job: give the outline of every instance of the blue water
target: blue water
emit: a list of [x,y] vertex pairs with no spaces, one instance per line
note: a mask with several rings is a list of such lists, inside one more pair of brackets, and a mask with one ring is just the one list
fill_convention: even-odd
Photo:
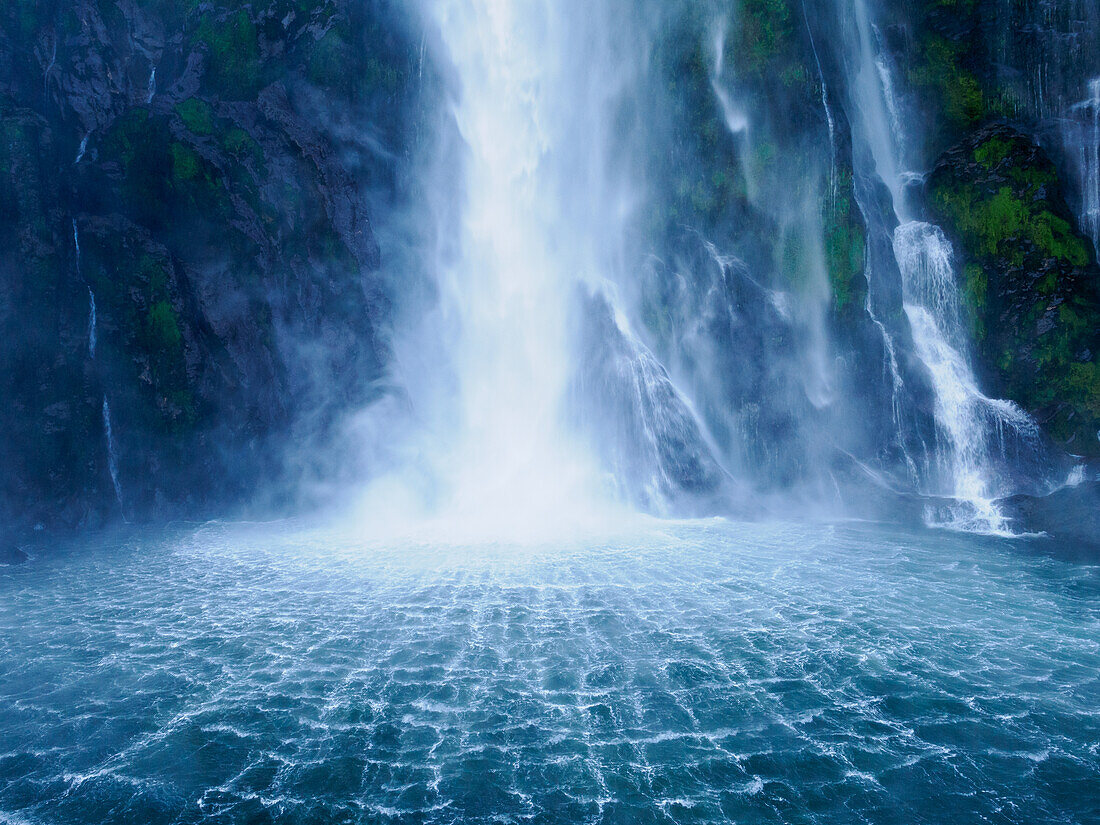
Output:
[[0,823],[678,822],[795,823],[1027,823],[1100,821],[1100,569],[1010,541],[866,527],[752,526],[712,523],[653,525],[597,546],[506,548],[367,547],[344,537],[287,526],[209,526],[190,533],[133,535],[44,552],[27,565],[0,569]]

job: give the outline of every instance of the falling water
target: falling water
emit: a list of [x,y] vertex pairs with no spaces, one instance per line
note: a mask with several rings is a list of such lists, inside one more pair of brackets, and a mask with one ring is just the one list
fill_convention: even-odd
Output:
[[150,74],[147,84],[147,91],[146,104],[152,103],[152,102],[156,94],[156,67],[152,66]]
[[[89,309],[88,334],[88,351],[90,359],[94,359],[95,355],[97,339],[97,317],[95,297],[92,289],[88,285]],[[77,274],[81,276],[81,252],[77,222],[75,217],[72,221],[73,236]]]
[[89,303],[89,321],[88,344],[89,358],[94,359],[95,355],[97,338],[97,328],[96,305],[94,293],[89,287],[88,291]]
[[1081,215],[1082,225],[1091,238],[1098,254],[1100,254],[1100,77],[1089,81],[1089,98],[1075,108],[1080,112],[1082,119],[1080,132],[1071,129],[1066,133],[1071,145],[1076,142],[1079,158],[1080,178],[1082,182]]
[[[888,69],[878,51],[881,47],[881,40],[871,23],[865,3],[856,0],[854,7],[856,39],[856,58],[852,66],[854,73],[850,81],[850,93],[856,102],[856,114],[850,118],[853,132],[862,137],[869,149],[874,169],[879,179],[888,187],[895,210],[903,207],[905,195],[902,182],[905,177],[899,144],[895,137],[900,124],[896,103],[889,99],[893,92],[893,86]],[[899,346],[892,332],[883,322],[875,308],[880,289],[879,265],[868,249],[864,263],[868,287],[864,308],[882,339],[885,356],[884,370],[889,373],[891,397],[891,416],[894,427],[893,438],[901,453],[910,479],[919,484],[921,474],[916,460],[907,447],[903,413],[909,402],[898,360]],[[865,225],[873,226],[871,210],[861,199],[857,198]]]
[[48,95],[49,77],[56,64],[57,52],[57,40],[55,36],[52,41],[51,56],[43,74],[43,90],[44,96]]
[[117,449],[113,434],[110,408],[106,396],[104,396],[102,408],[102,416],[106,442],[109,472],[119,508],[124,511],[122,490],[119,477]]
[[91,133],[89,131],[81,140],[76,157],[74,161],[74,165],[79,164],[85,155],[89,138]]
[[[102,407],[102,419],[107,451],[109,473],[119,507],[123,509],[122,491],[119,478],[117,450],[113,433],[110,409],[106,396],[104,396]],[[88,332],[88,353],[89,359],[95,360],[97,339],[97,314],[95,298],[93,290],[88,286],[89,309]],[[81,252],[77,222],[74,217],[72,223],[77,272],[79,276],[81,268]]]
[[911,326],[916,353],[928,371],[935,394],[935,420],[941,435],[941,454],[922,486],[923,492],[954,498],[958,503],[943,512],[929,512],[929,521],[944,526],[982,532],[1004,532],[1009,528],[994,499],[1014,492],[1001,466],[1008,463],[1008,452],[1040,450],[1036,424],[1012,403],[988,398],[980,392],[968,357],[968,340],[961,312],[951,246],[938,226],[913,220],[905,188],[912,176],[904,140],[903,104],[898,97],[890,63],[877,29],[871,22],[863,0],[856,0],[856,20],[862,58],[854,84],[860,111],[856,120],[872,149],[877,172],[891,192],[894,209],[901,223],[894,233],[894,251],[902,277],[904,308]]
[[987,398],[978,388],[970,365],[955,278],[951,246],[939,227],[916,221],[901,225],[895,232],[894,245],[902,276],[905,311],[911,326],[916,352],[929,371],[936,392],[935,417],[946,443],[939,474],[943,479],[930,479],[929,492],[945,494],[961,502],[941,513],[930,513],[930,518],[948,527],[983,532],[1007,533],[1009,526],[994,501],[1012,491],[1006,470],[1020,452],[1040,450],[1038,427],[1019,407],[1008,401]]
[[[424,431],[397,473],[375,480],[368,491],[364,523],[404,529],[410,521],[437,525],[451,536],[524,539],[565,528],[596,529],[625,510],[621,501],[662,512],[674,488],[712,487],[720,476],[691,405],[632,329],[617,300],[617,283],[625,282],[625,229],[638,196],[621,155],[614,155],[616,106],[640,70],[633,41],[613,3],[505,2],[501,0],[426,0],[426,13],[438,32],[443,63],[453,69],[454,88],[450,111],[463,148],[457,184],[453,161],[429,168],[432,190],[451,200],[439,210],[458,219],[439,223],[438,234],[450,240],[432,262],[440,294],[439,323],[433,325],[447,364],[401,375]],[[425,341],[418,339],[397,353],[398,362],[424,363]]]
[[[904,391],[904,381],[901,375],[895,343],[887,328],[877,316],[874,310],[871,292],[869,289],[865,299],[864,309],[881,336],[885,352],[884,370],[889,374],[891,397],[891,419],[893,426],[893,438],[905,462],[909,480],[916,483],[920,481],[920,473],[918,467],[905,442],[903,435],[903,410],[906,403]],[[873,281],[873,271],[871,257],[867,256],[865,263],[869,283]]]
[[821,101],[828,128],[829,144],[830,195],[835,200],[837,192],[836,158],[837,152],[836,125],[829,100],[829,88],[825,77],[806,6],[805,0],[803,0],[802,7],[803,17],[813,56],[818,79],[821,86]]
[[[589,119],[600,107],[597,66],[604,66],[591,35],[569,29],[588,14],[573,14],[546,3],[513,4],[496,0],[438,0],[425,9],[440,33],[444,62],[451,64],[457,82],[451,112],[464,145],[456,252],[432,262],[441,294],[442,327],[453,338],[444,344],[454,377],[446,379],[438,366],[428,375],[404,375],[420,416],[427,421],[418,455],[426,457],[428,481],[393,492],[393,478],[376,482],[368,492],[366,522],[385,520],[435,522],[451,536],[522,538],[592,518],[609,491],[592,457],[567,425],[566,396],[574,374],[570,357],[569,314],[584,281],[598,281],[601,219],[601,161],[587,149],[598,141],[599,125]],[[454,191],[456,170],[451,165],[434,171],[436,192]],[[427,512],[393,515],[402,507],[423,507]],[[449,224],[440,234],[456,234]]]

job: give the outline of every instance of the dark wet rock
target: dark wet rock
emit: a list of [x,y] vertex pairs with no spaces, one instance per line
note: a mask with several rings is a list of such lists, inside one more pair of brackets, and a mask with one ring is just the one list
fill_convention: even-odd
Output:
[[[404,157],[406,94],[412,52],[385,2],[271,1],[249,4],[80,0],[7,5],[0,11],[0,184],[0,325],[13,345],[0,350],[0,385],[4,390],[0,517],[11,523],[86,526],[112,519],[211,514],[249,498],[288,472],[279,445],[335,431],[342,414],[369,399],[387,356],[379,330],[387,321],[388,302],[376,276],[381,256],[368,213],[368,196],[394,183],[396,159]],[[329,111],[338,110],[392,143],[384,155],[349,146]],[[122,501],[119,505],[109,471],[103,402],[109,400]],[[335,82],[326,61],[385,90],[374,96]],[[96,295],[95,357],[89,343],[90,293]]]
[[[1100,481],[1090,480],[1071,486],[1067,486],[1041,497],[1016,496],[1001,502],[1005,511],[1013,520],[1016,531],[1044,534],[1045,541],[1058,555],[1093,560],[1100,558]],[[1095,467],[1089,474],[1095,479]]]
[[0,565],[12,565],[23,564],[29,560],[28,555],[20,548],[14,545],[0,542]]
[[578,295],[581,321],[577,334],[580,367],[570,390],[577,400],[570,407],[581,411],[577,424],[590,438],[594,451],[601,455],[625,494],[644,506],[654,506],[654,498],[672,499],[683,492],[701,498],[718,494],[730,480],[715,459],[691,410],[653,354],[617,324],[610,307],[602,295]]

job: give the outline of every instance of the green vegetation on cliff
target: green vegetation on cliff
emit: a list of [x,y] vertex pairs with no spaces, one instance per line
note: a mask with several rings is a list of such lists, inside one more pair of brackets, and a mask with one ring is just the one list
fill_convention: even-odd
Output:
[[205,78],[210,88],[228,99],[245,99],[254,96],[261,84],[263,66],[256,27],[247,10],[242,9],[224,19],[218,19],[210,14],[203,16],[196,33],[196,39],[207,47],[207,64]]
[[866,290],[866,282],[864,274],[865,236],[861,218],[855,205],[852,187],[852,173],[850,169],[841,169],[834,186],[824,199],[823,205],[825,254],[835,310],[841,314],[861,307]]
[[1063,199],[1054,165],[1028,137],[1006,126],[993,126],[980,131],[944,155],[929,182],[930,204],[937,218],[954,237],[962,254],[961,289],[971,322],[978,353],[1000,391],[1034,413],[1054,438],[1071,450],[1092,455],[1100,453],[1096,430],[1100,429],[1100,371],[1095,360],[1100,351],[1100,277],[1088,241],[1077,232]]

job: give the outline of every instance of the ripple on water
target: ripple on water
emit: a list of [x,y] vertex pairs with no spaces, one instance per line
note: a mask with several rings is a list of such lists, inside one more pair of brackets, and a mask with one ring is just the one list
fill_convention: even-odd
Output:
[[1026,546],[961,536],[888,533],[868,528],[805,528],[704,523],[655,525],[617,542],[548,548],[363,547],[340,536],[292,528],[210,526],[189,535],[135,535],[120,542],[70,548],[0,575],[0,825],[47,822],[998,822],[1088,822],[1100,819],[1100,571],[1028,553]]

